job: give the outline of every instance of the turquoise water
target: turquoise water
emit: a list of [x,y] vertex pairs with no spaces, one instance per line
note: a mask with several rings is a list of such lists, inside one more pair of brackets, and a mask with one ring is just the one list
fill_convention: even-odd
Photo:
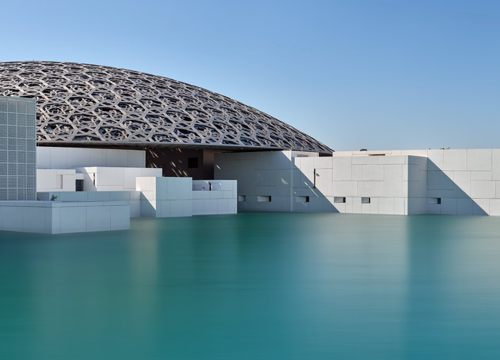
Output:
[[131,231],[53,236],[0,232],[0,359],[274,359],[500,359],[500,218],[447,216],[384,216],[325,214],[244,213],[239,215],[169,219],[133,219]]

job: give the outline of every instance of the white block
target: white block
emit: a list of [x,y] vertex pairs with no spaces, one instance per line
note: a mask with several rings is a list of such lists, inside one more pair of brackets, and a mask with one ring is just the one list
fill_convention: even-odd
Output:
[[467,170],[481,170],[492,171],[492,149],[468,149],[467,152]]
[[472,171],[471,174],[471,180],[484,180],[488,181],[492,180],[492,172],[490,171]]
[[203,215],[204,213],[204,201],[201,199],[193,199],[192,202],[192,211],[193,215]]
[[61,233],[82,232],[87,232],[87,212],[85,207],[80,207],[76,206],[74,207],[69,207],[61,209],[60,218],[60,225]]
[[444,168],[444,154],[445,150],[429,150],[428,153],[428,170],[443,170]]
[[[87,226],[86,231],[110,231],[111,220],[110,207],[108,206],[94,206],[92,207],[86,207],[86,218]],[[129,216],[129,211],[126,215]],[[126,209],[127,211],[130,209]]]
[[493,149],[492,152],[492,179],[495,180],[500,180],[500,149]]
[[340,196],[344,197],[349,196],[357,196],[357,181],[333,181],[332,188],[332,195],[335,196]]
[[204,214],[217,214],[217,200],[208,199],[210,200],[204,200]]
[[51,168],[50,163],[50,148],[41,146],[39,146],[35,149],[37,149],[36,159],[37,165],[37,169],[49,169]]
[[182,216],[187,217],[189,217],[193,215],[193,208],[192,201],[191,199],[189,200],[181,200],[182,204],[183,213]]
[[331,169],[332,167],[332,157],[314,157],[314,167],[317,169]]
[[394,198],[390,197],[392,198],[380,198],[379,201],[379,214],[393,214],[395,213],[394,208]]
[[130,218],[131,212],[129,207],[125,206],[110,206],[110,230],[126,230],[130,228]]
[[382,165],[363,165],[363,180],[370,180],[368,181],[377,180],[384,180],[384,166]]
[[96,186],[100,187],[105,186],[120,186],[123,191],[124,181],[124,169],[122,168],[100,167],[102,168],[97,168],[96,182]]
[[217,213],[220,214],[226,214],[228,211],[227,205],[227,201],[224,199],[218,199],[217,202]]
[[378,156],[353,156],[351,160],[353,165],[373,165],[378,164]]
[[444,163],[443,170],[466,170],[467,150],[444,150]]
[[363,165],[352,165],[352,180],[363,180]]
[[405,200],[404,198],[394,198],[394,214],[399,215],[406,215],[407,213],[406,205]]
[[363,197],[379,197],[383,196],[384,190],[384,183],[381,181],[361,181],[359,182],[358,183],[358,193],[357,191],[358,196]]
[[[351,180],[352,167],[351,162],[351,157],[338,157],[336,158],[332,158],[332,178],[334,181],[339,180]],[[357,170],[360,174],[360,180],[362,176],[362,165],[358,165]]]
[[489,215],[494,216],[500,216],[500,199],[490,199],[490,210]]
[[408,157],[406,156],[380,156],[382,157],[378,157],[378,164],[391,165],[402,165],[407,163]]
[[471,181],[471,197],[474,199],[486,199],[495,198],[495,182],[493,181]]
[[172,200],[168,201],[170,204],[170,217],[182,217],[183,215],[183,205],[182,200]]

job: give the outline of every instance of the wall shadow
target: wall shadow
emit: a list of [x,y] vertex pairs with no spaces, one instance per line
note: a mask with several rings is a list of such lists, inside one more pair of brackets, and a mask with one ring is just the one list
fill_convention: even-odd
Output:
[[[474,199],[469,195],[471,190],[471,185],[470,172],[468,179],[465,177],[454,179],[436,165],[432,160],[427,159],[427,214],[434,214],[463,215],[489,215],[477,202],[483,199]],[[448,172],[455,174],[455,172],[466,173],[466,171],[454,171],[452,170]],[[489,203],[489,199],[484,199],[486,201]]]

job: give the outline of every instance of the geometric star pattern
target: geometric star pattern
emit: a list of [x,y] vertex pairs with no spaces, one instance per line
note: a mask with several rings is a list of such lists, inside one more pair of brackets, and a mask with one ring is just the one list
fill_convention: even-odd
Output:
[[191,85],[164,77],[128,70],[104,66],[75,63],[34,61],[30,62],[0,62],[0,95],[37,98],[37,143],[50,144],[61,142],[78,142],[90,145],[98,143],[151,145],[187,145],[203,147],[239,147],[287,149],[332,153],[331,149],[311,137],[267,114],[222,95]]

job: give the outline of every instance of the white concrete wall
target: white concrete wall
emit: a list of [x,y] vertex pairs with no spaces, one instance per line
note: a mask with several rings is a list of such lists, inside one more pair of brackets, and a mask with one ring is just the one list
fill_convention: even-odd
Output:
[[162,177],[162,169],[156,168],[143,168],[121,167],[85,167],[81,168],[76,168],[77,172],[84,174],[84,191],[136,191],[136,178],[141,177]]
[[144,168],[146,165],[146,152],[143,150],[127,150],[105,149],[81,148],[51,147],[37,146],[37,169],[72,169],[80,167],[135,167]]
[[[220,179],[238,179],[239,208],[251,210],[290,211],[333,211],[354,213],[405,214],[444,214],[500,216],[500,149],[443,150],[418,150],[351,152],[334,153],[332,157],[300,157],[291,152],[217,154],[215,162],[215,178]],[[361,197],[370,197],[370,204],[361,203]],[[334,197],[347,199],[345,203],[336,202]]]
[[13,201],[3,202],[0,202],[0,230],[9,231],[55,234],[65,233],[86,232],[118,230],[125,230],[130,228],[130,212],[128,203],[121,201],[99,202],[70,202],[48,201]]
[[173,178],[151,177],[138,177],[136,180],[136,189],[141,192],[141,217],[181,217],[192,216],[192,178],[184,177]]
[[141,193],[138,191],[94,191],[86,192],[88,191],[74,192],[64,192],[53,191],[49,192],[38,192],[37,197],[43,201],[49,201],[54,195],[57,201],[70,202],[97,202],[120,201],[125,201],[129,203],[130,207],[130,217],[136,218],[141,216],[140,205]]
[[37,169],[37,192],[58,191],[62,191],[73,192],[77,189],[75,188],[76,182],[76,171],[73,169]]
[[[425,197],[425,188],[426,178],[425,173],[420,174],[420,166],[425,171],[426,159],[404,156],[322,157],[317,156],[306,157],[307,153],[283,152],[267,152],[220,154],[216,155],[215,177],[219,179],[238,178],[239,209],[270,211],[300,211],[387,214],[408,214],[411,205],[410,213],[421,213],[424,200],[407,201],[408,197],[416,198]],[[410,181],[420,190],[409,194],[408,190]],[[370,203],[365,203],[361,200],[365,197],[370,198]],[[412,178],[408,179],[408,172],[411,168]],[[345,203],[338,201],[345,198]]]
[[[233,214],[237,214],[237,181],[233,180],[215,180],[205,181],[199,180],[193,182],[192,203],[193,215]],[[212,185],[212,191],[209,191],[209,181]]]
[[428,203],[428,213],[441,214],[476,215],[487,215],[500,216],[500,149],[495,149],[454,149],[450,150],[428,150],[429,163],[428,168],[428,198],[441,198],[441,205]]

